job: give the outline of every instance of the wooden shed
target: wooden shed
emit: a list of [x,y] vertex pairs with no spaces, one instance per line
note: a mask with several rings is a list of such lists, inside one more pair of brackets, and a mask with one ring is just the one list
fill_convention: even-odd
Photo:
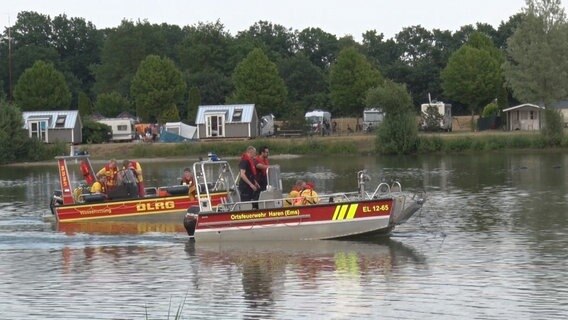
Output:
[[259,134],[259,119],[254,104],[242,104],[240,105],[205,105],[199,106],[196,119],[197,133],[197,139],[237,138],[256,138]]
[[33,111],[23,112],[24,127],[28,132],[30,138],[36,138],[46,143],[65,142],[75,144],[82,144],[82,123],[78,110],[66,110],[64,111]]
[[543,119],[544,115],[543,113],[544,107],[532,104],[527,103],[504,109],[503,110],[504,116],[506,120],[506,129],[510,131],[520,130],[523,131],[536,131],[540,130],[543,126]]

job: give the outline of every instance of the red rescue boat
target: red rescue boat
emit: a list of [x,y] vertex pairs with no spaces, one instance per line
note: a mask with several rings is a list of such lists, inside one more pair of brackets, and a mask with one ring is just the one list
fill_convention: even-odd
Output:
[[[51,212],[59,223],[90,221],[141,221],[164,222],[179,222],[187,212],[187,208],[198,204],[197,199],[189,193],[189,186],[181,185],[145,188],[146,196],[140,198],[136,192],[129,192],[127,187],[123,190],[114,190],[113,195],[102,193],[90,193],[88,185],[73,185],[69,172],[69,167],[76,167],[85,181],[95,181],[95,176],[88,155],[80,155],[76,156],[64,156],[56,157],[59,171],[60,189],[55,191],[50,201]],[[229,191],[217,189],[213,190],[204,185],[196,187],[206,189],[211,195],[211,204],[216,205],[221,203],[223,198],[227,197]]]

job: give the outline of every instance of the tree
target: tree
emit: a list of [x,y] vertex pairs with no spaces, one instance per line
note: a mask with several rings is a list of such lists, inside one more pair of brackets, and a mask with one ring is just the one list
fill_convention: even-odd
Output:
[[0,102],[0,141],[3,141],[0,145],[0,164],[12,162],[20,158],[27,153],[27,144],[29,143],[29,139],[23,127],[23,119],[21,111],[14,105],[11,105],[5,102]]
[[146,21],[139,21],[135,24],[130,21],[123,20],[120,26],[109,31],[101,52],[101,64],[94,67],[94,71],[96,82],[94,89],[97,94],[108,92],[117,91],[122,95],[127,97],[130,93],[131,81],[140,63],[149,55],[155,54],[156,55],[166,52],[173,52],[175,45],[174,40],[166,38],[166,34],[172,33],[168,25],[161,25],[151,24]]
[[97,30],[95,26],[90,22],[85,21],[83,18],[69,18],[64,14],[55,17],[52,21],[52,40],[53,46],[58,54],[60,69],[64,72],[68,72],[74,75],[78,79],[79,85],[79,90],[88,92],[94,83],[95,79],[90,69],[92,65],[100,63],[100,53],[103,43],[103,33]]
[[175,66],[172,60],[154,55],[150,55],[142,61],[132,81],[131,90],[131,95],[135,102],[137,115],[144,121],[151,122],[156,121],[162,113],[164,108],[171,108],[181,102],[186,89],[186,85],[182,78],[182,74]]
[[275,61],[283,58],[292,56],[297,42],[294,34],[291,29],[288,29],[283,26],[266,21],[257,22],[247,30],[238,33],[237,38],[242,40],[245,39],[252,42],[256,48],[263,48],[268,56]]
[[229,32],[225,30],[223,24],[218,21],[214,23],[199,23],[195,26],[184,28],[185,37],[177,47],[177,52],[180,68],[185,71],[187,71],[191,74],[207,71],[213,72],[220,72],[225,75],[229,75],[236,66],[230,62],[230,45],[233,40]]
[[341,51],[336,63],[331,67],[330,80],[330,93],[333,104],[333,113],[346,116],[359,116],[363,114],[365,95],[370,88],[378,86],[382,81],[382,77],[378,71],[372,67],[365,57],[354,48],[348,48]]
[[94,110],[100,114],[106,117],[115,117],[124,111],[132,112],[133,110],[131,103],[127,98],[120,95],[120,93],[114,91],[109,93],[103,93],[98,95],[95,105]]
[[263,115],[272,113],[278,116],[284,113],[284,107],[286,102],[287,92],[284,82],[278,73],[276,65],[270,61],[261,49],[253,49],[245,59],[238,64],[232,76],[235,90],[232,96],[228,100],[233,103],[255,103],[258,114]]
[[366,97],[366,106],[380,106],[385,113],[385,117],[377,131],[377,143],[376,147],[378,152],[388,154],[407,154],[416,151],[417,147],[418,135],[416,123],[412,105],[412,99],[405,85],[399,84],[387,79],[382,86],[370,89]]
[[164,124],[162,123],[171,122],[179,122],[180,120],[179,112],[177,106],[174,104],[172,104],[168,107],[163,109],[159,115],[157,119],[158,122]]
[[199,105],[201,104],[201,98],[200,93],[198,88],[194,87],[192,87],[189,92],[188,104],[187,113],[187,119],[188,123],[195,123],[197,113]]
[[68,88],[62,73],[56,70],[53,64],[40,61],[35,62],[33,66],[25,71],[19,79],[14,89],[14,95],[16,103],[20,106],[22,110],[28,111],[68,109],[71,99],[71,94]]
[[324,105],[310,105],[314,97],[322,95],[327,96],[328,92],[327,80],[323,71],[316,66],[304,55],[300,53],[293,57],[288,59],[284,59],[280,61],[279,66],[280,73],[287,87],[289,95],[288,94],[289,101],[293,104],[298,104],[302,106],[304,111],[311,107],[321,107]]
[[326,32],[319,28],[311,28],[311,27],[303,30],[297,34],[298,48],[299,52],[303,53],[313,64],[324,70],[328,70],[332,63],[334,63],[339,52],[339,44],[335,35]]
[[469,106],[473,118],[474,113],[479,113],[482,107],[497,97],[501,83],[500,62],[492,54],[490,50],[477,48],[467,43],[454,53],[450,58],[448,64],[441,74],[442,82],[442,86],[446,95],[450,98]]
[[88,96],[85,92],[81,91],[78,96],[78,110],[80,114],[80,116],[84,118],[85,117],[92,114],[93,110],[92,102]]
[[521,101],[538,103],[546,105],[565,98],[568,93],[568,61],[566,57],[568,53],[568,27],[565,13],[560,0],[527,0],[522,21],[508,41],[507,54],[508,58],[503,67],[507,83],[512,89],[514,97]]
[[226,76],[219,71],[209,70],[195,73],[185,73],[186,81],[189,87],[195,87],[199,89],[201,100],[201,104],[212,105],[224,103],[231,92],[233,88],[230,77]]

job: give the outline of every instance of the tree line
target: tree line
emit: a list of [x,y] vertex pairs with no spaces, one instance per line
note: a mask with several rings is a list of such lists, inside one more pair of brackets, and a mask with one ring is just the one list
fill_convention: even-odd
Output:
[[568,72],[564,57],[568,48],[566,18],[560,0],[527,0],[525,8],[495,28],[485,23],[464,26],[456,31],[426,29],[418,25],[406,27],[389,40],[377,30],[366,31],[359,43],[350,36],[338,37],[316,27],[296,30],[266,21],[260,21],[235,35],[230,34],[220,21],[183,26],[124,20],[116,28],[98,29],[84,18],[61,15],[54,17],[31,11],[20,12],[13,26],[4,30],[4,40],[0,44],[0,79],[3,99],[15,102],[21,110],[79,109],[82,115],[99,113],[110,118],[125,110],[135,114],[145,121],[193,121],[199,104],[256,103],[259,114],[274,113],[278,119],[289,119],[301,116],[308,110],[319,108],[327,109],[337,116],[361,116],[364,108],[378,103],[367,99],[370,90],[384,85],[386,80],[405,85],[415,111],[430,96],[454,104],[458,113],[478,113],[493,100],[502,108],[518,101],[550,103],[566,97],[565,83]]

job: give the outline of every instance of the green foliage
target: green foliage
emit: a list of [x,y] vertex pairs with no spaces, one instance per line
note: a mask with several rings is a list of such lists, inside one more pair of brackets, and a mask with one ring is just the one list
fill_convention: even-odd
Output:
[[483,108],[482,115],[482,117],[487,118],[487,117],[496,116],[499,114],[499,108],[497,104],[498,103],[493,102],[488,104]]
[[20,110],[15,106],[2,102],[0,105],[0,141],[3,141],[0,145],[0,163],[6,163],[13,162],[27,153],[27,143],[29,139],[26,134],[25,130],[23,128],[23,119]]
[[192,87],[189,92],[188,104],[187,113],[187,119],[188,123],[195,123],[196,118],[199,105],[201,104],[201,98],[200,93],[198,88],[194,87]]
[[441,76],[442,80],[442,86],[447,96],[454,100],[469,106],[471,113],[479,113],[481,107],[497,97],[501,82],[500,65],[499,60],[492,56],[492,52],[484,49],[479,49],[466,44],[454,53],[450,58],[446,67],[442,72]]
[[234,69],[235,65],[229,62],[231,53],[230,48],[233,40],[229,32],[225,30],[224,26],[219,20],[214,23],[205,23],[199,22],[196,26],[185,27],[184,32],[185,36],[177,47],[177,55],[179,58],[179,67],[191,74],[202,72],[219,72],[224,75],[227,75]]
[[179,112],[176,105],[174,104],[173,104],[169,107],[164,109],[160,114],[157,119],[159,123],[174,122],[179,122],[180,120]]
[[93,106],[91,101],[87,94],[82,91],[81,91],[78,96],[78,110],[81,117],[83,118],[87,116],[92,114],[93,110]]
[[200,96],[200,104],[207,105],[216,105],[223,104],[231,92],[233,87],[230,77],[226,76],[220,72],[211,70],[205,70],[205,71],[194,73],[185,73],[185,77],[189,87],[195,87],[199,90]]
[[299,48],[300,52],[310,60],[314,65],[319,67],[322,70],[328,70],[331,65],[335,60],[339,51],[339,45],[337,37],[334,35],[326,32],[319,28],[315,28],[309,27],[299,32],[297,38]]
[[95,121],[89,120],[85,120],[83,124],[82,134],[84,142],[91,144],[91,143],[96,144],[102,143],[109,142],[112,136],[112,130],[110,126]]
[[53,64],[40,61],[36,61],[33,66],[25,71],[19,79],[14,89],[14,97],[17,104],[25,111],[56,110],[68,110],[71,100],[71,95],[62,73],[56,70]]
[[177,44],[181,41],[182,35],[180,28],[176,26],[151,24],[147,21],[138,21],[134,23],[131,21],[123,20],[120,26],[107,31],[107,37],[104,43],[101,53],[101,64],[96,66],[94,69],[96,80],[94,90],[97,94],[115,91],[119,92],[123,96],[128,96],[131,92],[131,82],[141,63],[149,55],[163,55],[172,58]]
[[543,128],[542,128],[541,132],[546,141],[548,146],[560,146],[561,143],[564,137],[564,122],[561,115],[559,111],[552,109],[545,109],[544,116],[545,123]]
[[154,122],[162,113],[164,108],[168,108],[181,102],[186,89],[186,85],[182,78],[182,74],[176,67],[172,60],[154,55],[151,55],[142,61],[132,81],[131,90],[131,95],[135,102],[137,114],[144,122]]
[[283,80],[279,75],[276,65],[270,61],[261,49],[254,49],[244,60],[240,62],[233,73],[233,81],[235,88],[233,96],[227,101],[231,103],[255,103],[258,115],[265,115],[271,113],[277,116],[283,114],[287,96],[287,90]]
[[118,92],[114,91],[112,92],[99,94],[94,107],[95,111],[106,117],[115,117],[124,111],[133,111],[132,105],[128,99],[122,96]]
[[327,95],[327,81],[325,76],[321,69],[316,66],[304,55],[299,54],[291,58],[281,60],[279,64],[279,69],[288,89],[288,97],[291,104],[302,104],[304,110],[320,108],[328,104],[312,105],[313,96],[319,95]]
[[417,138],[418,134],[410,96],[405,86],[387,80],[382,87],[369,90],[366,101],[368,106],[380,106],[385,112],[385,116],[384,120],[378,128],[377,133],[377,141],[376,145],[378,153],[389,154],[408,154],[416,151],[418,142]]
[[426,111],[424,115],[422,115],[422,129],[426,131],[436,131],[441,129],[441,121],[443,120],[444,116],[440,114],[437,107],[435,106],[430,106],[426,108]]
[[365,104],[365,96],[368,90],[381,84],[382,77],[379,71],[372,67],[365,57],[354,48],[350,47],[341,51],[336,63],[332,65],[330,73],[330,93],[332,102],[334,107],[332,111],[333,115],[356,116],[361,116],[363,112]]
[[512,88],[514,97],[525,102],[541,103],[547,105],[565,98],[568,92],[566,85],[568,81],[568,62],[566,58],[568,54],[568,26],[564,10],[560,0],[527,0],[527,5],[521,22],[512,36],[508,40],[507,52],[508,58],[503,66],[507,84]]

